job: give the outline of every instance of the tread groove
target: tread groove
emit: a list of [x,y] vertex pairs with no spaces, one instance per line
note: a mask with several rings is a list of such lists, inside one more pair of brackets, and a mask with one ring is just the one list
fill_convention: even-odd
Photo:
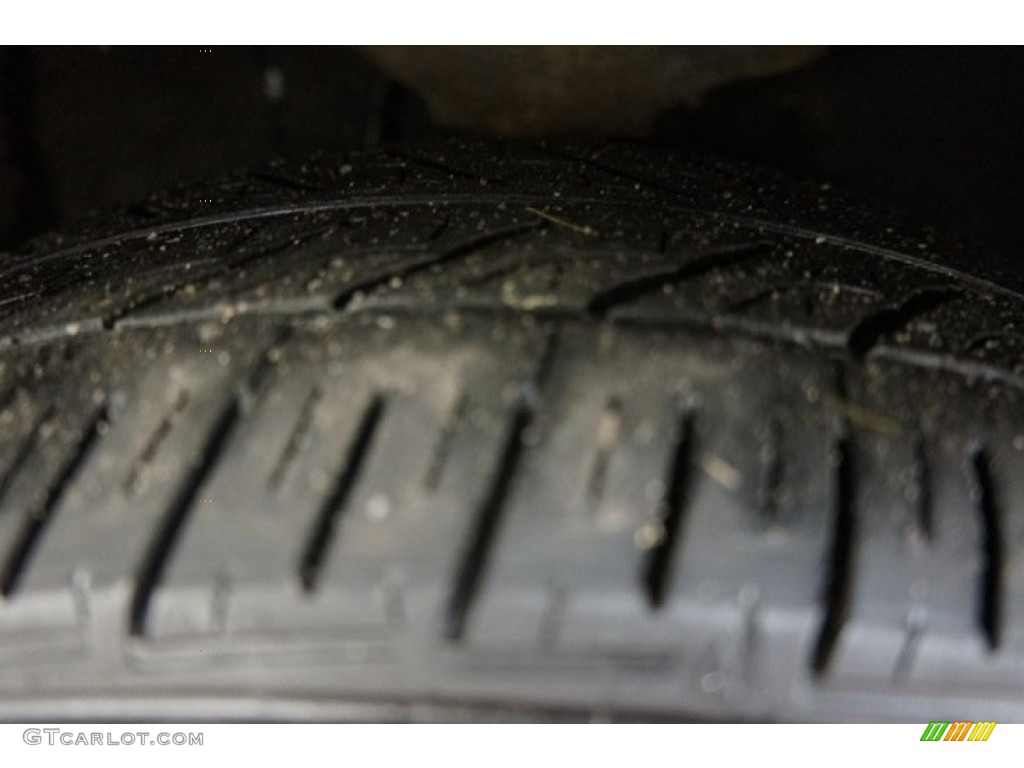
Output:
[[208,282],[217,278],[226,276],[252,263],[292,248],[296,248],[318,237],[323,237],[335,229],[334,225],[320,225],[306,229],[258,248],[250,253],[240,253],[232,258],[229,254],[237,251],[257,234],[257,229],[248,230],[225,247],[220,256],[223,261],[208,269],[190,274],[185,281],[165,286],[128,303],[104,315],[100,322],[105,330],[112,330],[123,320],[143,310],[156,306],[176,296],[189,286]]
[[469,404],[468,397],[465,392],[460,392],[446,416],[432,456],[423,480],[423,487],[432,492],[438,488],[449,455],[454,441],[462,429],[468,410]]
[[973,448],[970,458],[972,494],[975,504],[981,530],[981,548],[982,562],[977,617],[977,623],[991,652],[999,648],[1001,639],[1004,586],[1003,579],[1004,547],[1001,518],[989,454],[984,445]]
[[156,532],[146,550],[136,573],[135,584],[129,607],[128,626],[130,634],[137,637],[144,634],[146,620],[151,599],[174,549],[179,534],[202,486],[218,464],[241,413],[239,396],[232,395],[212,426],[199,453],[199,459],[190,467],[169,504]]
[[15,386],[11,386],[0,394],[0,415],[4,412],[13,404],[19,393],[19,387]]
[[657,610],[663,608],[668,596],[672,567],[682,526],[692,473],[695,412],[691,407],[682,407],[676,421],[675,433],[668,463],[666,467],[666,489],[656,514],[656,522],[659,527],[659,535],[656,542],[649,551],[643,566],[642,583],[647,601],[651,608]]
[[261,395],[268,378],[277,365],[283,354],[282,348],[285,343],[289,341],[295,332],[295,327],[287,323],[279,326],[273,334],[273,339],[260,354],[247,379],[244,386],[241,390],[240,404],[245,411],[252,406],[254,401]]
[[441,221],[436,225],[427,238],[429,242],[434,242],[441,238],[441,237],[447,230],[451,222],[451,215],[445,215]]
[[415,274],[447,263],[465,258],[490,246],[518,237],[523,234],[543,227],[547,224],[542,220],[517,224],[485,233],[441,253],[388,270],[380,274],[359,280],[336,295],[331,304],[337,310],[345,310],[352,304],[357,295],[364,295],[396,279],[405,280]]
[[591,500],[599,499],[603,490],[611,457],[620,440],[622,416],[623,410],[621,400],[616,396],[612,396],[607,401],[599,421],[597,429],[595,452],[587,484],[587,493]]
[[119,308],[102,316],[100,321],[103,328],[108,331],[114,330],[122,319],[137,312],[158,304],[177,293],[184,286],[166,286],[158,291],[147,294],[136,301],[131,299],[126,305]]
[[470,532],[457,563],[455,575],[446,605],[443,620],[443,634],[446,640],[456,642],[462,639],[468,617],[474,603],[501,518],[508,500],[510,487],[526,445],[524,439],[525,433],[532,423],[539,404],[540,394],[553,366],[558,346],[558,335],[549,329],[532,373],[523,385],[518,398],[508,418],[503,442],[495,471],[472,520]]
[[912,612],[907,618],[903,641],[892,673],[892,679],[895,684],[907,679],[914,665],[925,630],[924,619]]
[[[219,271],[204,274],[199,276],[199,280],[209,280],[258,261],[263,258],[305,245],[319,238],[325,238],[337,230],[337,224],[321,224],[294,232],[289,235],[258,247],[249,253],[240,253],[232,258],[227,258]],[[241,243],[234,244],[227,252],[237,251],[247,238]]]
[[466,621],[479,588],[480,582],[509,493],[509,488],[524,447],[523,435],[531,422],[534,414],[533,398],[526,392],[522,392],[510,416],[497,468],[483,501],[477,509],[472,532],[459,564],[453,587],[446,608],[444,631],[445,638],[450,641],[458,641],[463,637]]
[[286,475],[294,462],[313,423],[313,415],[319,402],[322,398],[322,392],[318,386],[314,386],[305,399],[287,441],[268,478],[268,485],[273,489],[279,489]]
[[[674,194],[682,194],[683,190],[674,185],[606,163],[597,159],[602,152],[592,153],[590,157],[577,155],[573,152],[556,150],[543,144],[533,144],[532,148],[536,151],[552,158],[577,164],[584,167],[589,167],[619,179],[639,184],[654,190]],[[684,177],[700,180],[704,178],[698,174],[682,173]]]
[[174,422],[177,417],[186,407],[189,399],[189,393],[183,389],[178,394],[145,445],[131,465],[123,486],[125,492],[138,493],[141,489],[141,478],[143,473],[156,456],[161,445],[171,431]]
[[782,428],[779,419],[774,415],[767,421],[766,438],[762,446],[761,454],[762,474],[759,497],[761,518],[767,527],[779,524],[779,500],[784,472],[782,442]]
[[898,306],[890,307],[869,315],[860,321],[848,335],[847,346],[855,358],[862,359],[879,343],[884,336],[892,334],[904,328],[915,319],[957,299],[962,295],[962,291],[948,288],[927,288],[917,292]]
[[663,223],[660,228],[658,240],[657,251],[662,254],[667,253],[671,238],[668,227]]
[[644,274],[626,279],[594,294],[587,303],[586,310],[593,317],[602,318],[618,306],[632,302],[648,294],[702,275],[712,270],[732,266],[761,254],[769,247],[768,243],[758,241],[721,247],[699,254],[680,266]]
[[[424,157],[414,153],[392,149],[387,153],[391,158],[407,165],[413,165],[441,173],[448,176],[455,177],[479,183],[483,177],[479,174],[456,167],[442,161]],[[500,179],[488,177],[488,183],[499,183]]]
[[250,171],[247,175],[253,180],[267,184],[273,187],[285,189],[293,191],[316,192],[323,192],[323,187],[289,176],[274,172]]
[[833,443],[834,500],[833,525],[823,592],[824,616],[820,627],[811,662],[812,671],[818,677],[826,672],[848,615],[851,595],[854,560],[853,551],[856,532],[855,499],[856,483],[852,440],[848,423],[844,419]]
[[376,432],[384,412],[385,398],[379,393],[373,396],[363,413],[354,435],[347,449],[343,467],[331,491],[321,506],[299,561],[298,574],[302,588],[307,592],[314,591],[321,573],[323,562],[347,499],[355,485],[367,458]]
[[874,299],[880,302],[883,298],[883,294],[878,290],[836,281],[815,280],[811,281],[795,282],[777,284],[760,290],[730,304],[726,308],[726,312],[739,314],[770,299],[775,300],[785,294],[795,291],[804,291],[810,294],[816,290],[826,290],[832,292],[842,292]]
[[935,538],[934,528],[935,524],[931,483],[931,471],[923,435],[918,431],[915,435],[912,442],[913,462],[913,481],[916,492],[916,525],[925,541],[930,542]]
[[68,489],[74,481],[101,434],[102,425],[108,421],[107,408],[105,403],[95,410],[70,454],[61,467],[56,477],[49,487],[41,504],[29,512],[10,552],[4,564],[0,582],[0,596],[8,599],[15,591],[41,535]]

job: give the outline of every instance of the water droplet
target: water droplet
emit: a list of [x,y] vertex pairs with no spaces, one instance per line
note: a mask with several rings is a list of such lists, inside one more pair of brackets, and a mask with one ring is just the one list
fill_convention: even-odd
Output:
[[665,529],[662,521],[653,521],[647,523],[636,530],[633,539],[635,547],[642,550],[650,549],[657,546],[664,540],[665,534]]
[[371,495],[366,504],[365,513],[368,519],[378,522],[387,519],[390,515],[392,511],[392,503],[391,499],[388,495],[381,493]]
[[654,502],[660,501],[663,499],[665,491],[665,484],[659,479],[651,479],[645,486],[644,493],[646,500]]
[[701,687],[704,692],[709,693],[715,693],[719,692],[723,689],[725,682],[725,678],[722,672],[716,671],[712,671],[703,676],[701,680]]

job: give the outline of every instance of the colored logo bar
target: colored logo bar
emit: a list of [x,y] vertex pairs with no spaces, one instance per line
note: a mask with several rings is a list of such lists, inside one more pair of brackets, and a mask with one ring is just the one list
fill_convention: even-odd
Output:
[[957,721],[953,722],[945,721],[932,721],[926,727],[920,741],[987,741],[997,724],[993,721]]

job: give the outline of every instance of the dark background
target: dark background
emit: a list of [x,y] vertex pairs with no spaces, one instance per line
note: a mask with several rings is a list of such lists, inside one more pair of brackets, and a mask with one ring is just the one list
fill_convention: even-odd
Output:
[[[97,210],[128,203],[154,189],[267,162],[270,158],[415,138],[436,131],[423,100],[379,69],[365,52],[349,48],[109,48],[0,48],[0,249],[16,249],[27,237]],[[696,105],[678,105],[661,111],[644,140],[761,165],[798,177],[824,181],[1011,258],[1024,248],[1024,52],[1015,48],[833,48],[803,67],[783,74],[735,80],[714,89]]]

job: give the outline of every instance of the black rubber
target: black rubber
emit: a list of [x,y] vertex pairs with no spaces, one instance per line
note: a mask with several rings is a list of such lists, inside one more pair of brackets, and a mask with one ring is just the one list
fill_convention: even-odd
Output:
[[454,141],[287,165],[160,197],[76,233],[50,236],[0,262],[0,711],[4,719],[429,719],[1024,720],[1024,330],[1020,285],[961,251],[941,249],[818,188],[790,189],[743,171],[626,146],[500,146]]

